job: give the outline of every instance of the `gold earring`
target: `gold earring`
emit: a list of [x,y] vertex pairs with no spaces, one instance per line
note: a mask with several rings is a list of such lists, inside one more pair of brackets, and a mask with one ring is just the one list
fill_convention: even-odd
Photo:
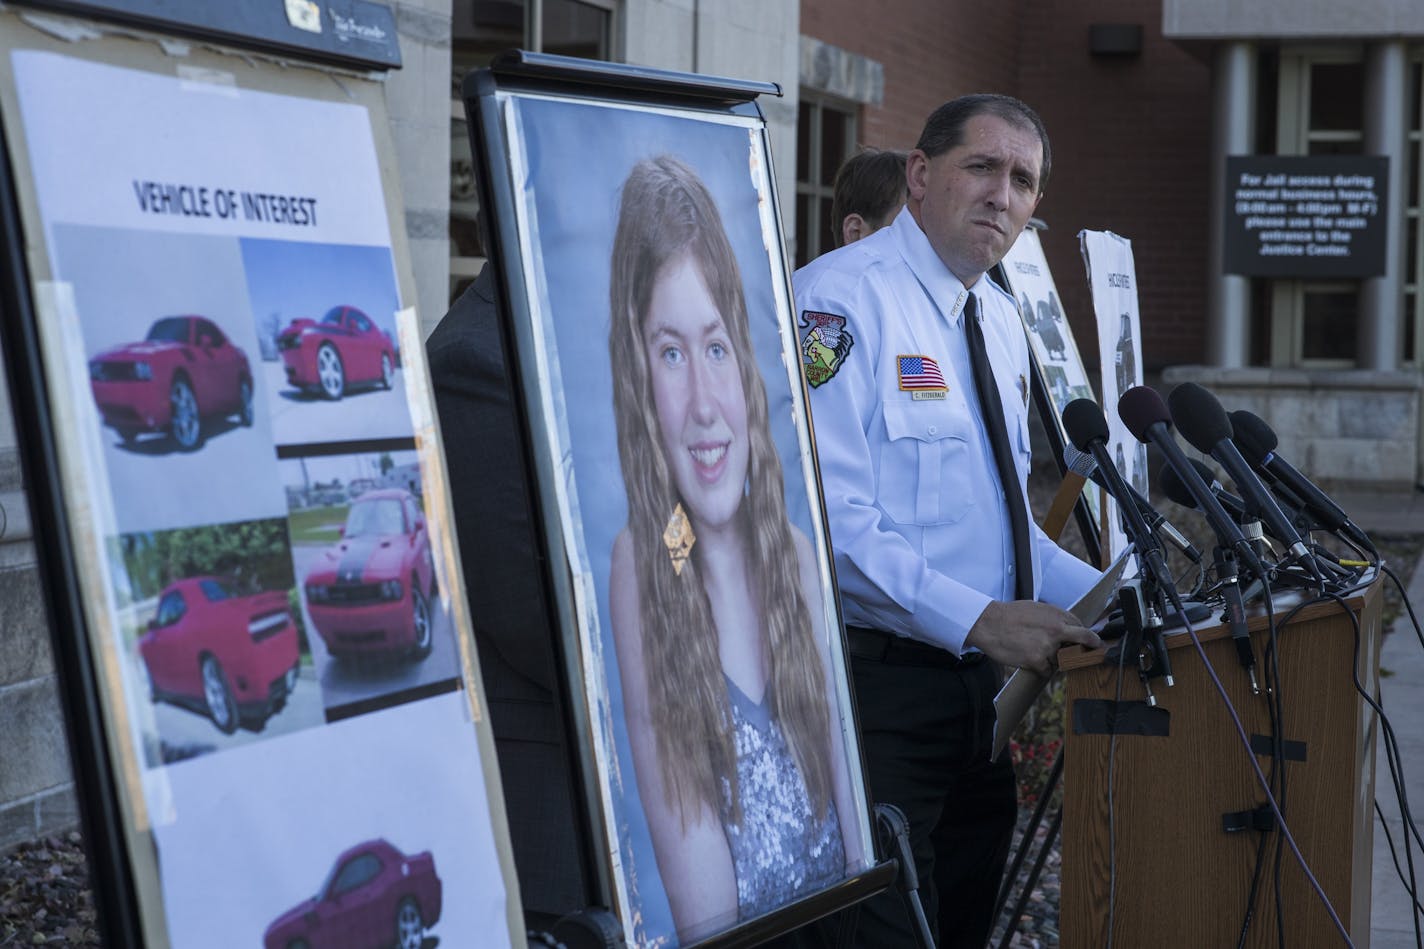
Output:
[[675,507],[662,536],[675,572],[679,577],[696,539],[691,525],[679,501]]

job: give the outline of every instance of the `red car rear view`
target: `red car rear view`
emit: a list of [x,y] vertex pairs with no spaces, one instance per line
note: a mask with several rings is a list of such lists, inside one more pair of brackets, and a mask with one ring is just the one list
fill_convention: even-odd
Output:
[[166,701],[207,714],[222,733],[233,733],[240,724],[259,731],[268,719],[282,709],[296,681],[299,661],[298,635],[285,592],[271,591],[248,596],[235,596],[222,582],[209,576],[178,580],[161,593],[156,614],[139,643],[155,700]]
[[264,949],[388,949],[420,949],[427,929],[439,920],[442,907],[442,886],[429,851],[408,858],[382,838],[361,843],[341,854],[316,895],[287,911],[271,923],[264,934]]
[[436,589],[433,559],[426,522],[416,498],[405,489],[383,489],[364,493],[351,505],[341,540],[323,553],[304,581],[309,616],[332,656],[379,653],[408,652],[422,658],[430,653],[433,640],[431,601]]
[[284,364],[288,383],[299,389],[316,391],[330,399],[341,399],[349,385],[371,383],[387,389],[391,388],[395,364],[395,350],[390,338],[375,325],[365,313],[355,307],[337,306],[329,310],[319,322],[304,318],[295,320],[278,335],[278,345]]
[[144,341],[125,344],[98,354],[89,361],[91,388],[104,424],[111,426],[127,444],[143,432],[166,432],[179,450],[190,451],[202,445],[204,418],[234,415],[244,427],[253,424],[253,382],[248,358],[211,320],[198,316],[169,316],[155,321]]

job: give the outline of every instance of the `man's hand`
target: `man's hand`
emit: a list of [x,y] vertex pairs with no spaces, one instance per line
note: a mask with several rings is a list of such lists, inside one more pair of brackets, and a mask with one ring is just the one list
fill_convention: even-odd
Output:
[[1090,648],[1100,647],[1103,643],[1096,634],[1084,626],[1068,611],[1045,603],[1024,600],[1009,602],[990,602],[965,638],[965,647],[975,647],[1006,668],[1020,667],[1050,678],[1056,667],[1056,654],[1062,646],[1075,643]]

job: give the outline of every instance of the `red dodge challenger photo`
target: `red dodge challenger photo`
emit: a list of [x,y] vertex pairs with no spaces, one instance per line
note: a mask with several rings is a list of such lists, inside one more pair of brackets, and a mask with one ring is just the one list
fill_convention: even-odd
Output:
[[179,705],[209,716],[219,730],[230,735],[241,725],[259,732],[269,718],[282,709],[297,680],[299,660],[298,635],[285,591],[270,591],[240,597],[214,577],[195,577],[172,582],[160,595],[156,614],[139,642],[139,650],[147,670],[153,699]]
[[436,587],[430,538],[419,502],[409,491],[397,488],[368,491],[351,504],[340,540],[322,554],[305,579],[306,604],[312,622],[333,657],[389,653],[408,653],[422,659],[430,653],[433,640],[431,599]]
[[153,324],[144,341],[128,343],[100,353],[89,361],[91,388],[104,424],[113,428],[127,445],[133,443],[142,432],[165,432],[180,451],[196,450],[203,443],[205,418],[235,416],[242,427],[253,425],[253,383],[248,358],[210,319],[192,315],[163,317]]
[[361,310],[348,306],[334,306],[318,321],[304,318],[295,320],[279,334],[277,342],[289,384],[304,391],[314,391],[329,399],[340,400],[351,384],[374,384],[386,389],[391,389],[395,365],[395,350],[390,338]]
[[316,895],[285,912],[270,924],[264,936],[264,949],[418,949],[423,945],[426,929],[440,920],[442,886],[429,851],[408,857],[381,838],[356,845],[341,854]]

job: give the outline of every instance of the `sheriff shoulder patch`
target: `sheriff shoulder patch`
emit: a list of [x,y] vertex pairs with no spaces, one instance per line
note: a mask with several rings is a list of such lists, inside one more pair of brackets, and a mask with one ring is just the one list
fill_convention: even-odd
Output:
[[818,387],[835,376],[851,349],[854,341],[846,326],[847,321],[845,317],[822,312],[806,310],[801,313],[801,325],[806,328],[801,343],[801,352],[803,367],[808,384],[813,388]]

